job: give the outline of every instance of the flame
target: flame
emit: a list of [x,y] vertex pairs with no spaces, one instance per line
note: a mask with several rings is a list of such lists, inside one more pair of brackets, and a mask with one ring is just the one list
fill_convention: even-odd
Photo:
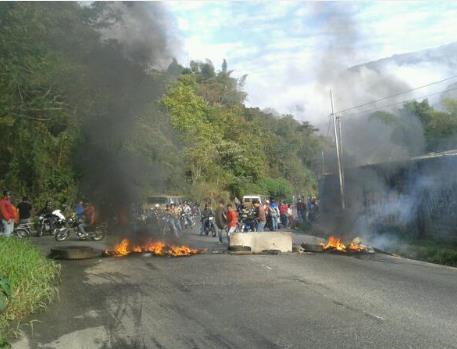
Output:
[[321,242],[321,247],[322,245],[324,251],[326,250],[333,249],[342,252],[346,252],[346,246],[342,241],[342,240],[337,238],[333,236],[330,236],[326,244],[322,243]]
[[199,250],[197,249],[190,248],[184,245],[180,246],[176,246],[172,245],[169,249],[169,254],[173,256],[179,256],[190,255],[199,253]]
[[132,252],[139,253],[141,253],[143,250],[141,246],[137,245],[136,245],[132,248]]
[[348,249],[351,251],[358,252],[363,252],[367,250],[367,248],[359,243],[356,243],[352,242],[348,245]]
[[136,244],[130,248],[130,241],[127,239],[123,239],[110,250],[106,250],[105,253],[112,256],[125,256],[131,253],[139,253],[146,252],[151,253],[155,255],[162,256],[166,255],[178,257],[181,256],[186,256],[198,254],[207,251],[200,249],[192,248],[185,245],[177,246],[179,245],[173,245],[167,246],[164,242],[158,241],[149,241],[142,245]]
[[113,250],[111,251],[114,256],[124,256],[129,254],[129,240],[127,239],[123,239],[121,242],[114,246]]
[[149,252],[156,255],[162,255],[164,254],[164,250],[166,246],[165,243],[161,242],[162,241],[159,241],[155,242],[150,242],[145,245],[144,250],[145,252]]
[[359,237],[352,240],[349,244],[345,244],[342,240],[331,235],[326,243],[320,243],[324,251],[331,250],[342,252],[365,252],[367,251],[367,247],[361,244]]

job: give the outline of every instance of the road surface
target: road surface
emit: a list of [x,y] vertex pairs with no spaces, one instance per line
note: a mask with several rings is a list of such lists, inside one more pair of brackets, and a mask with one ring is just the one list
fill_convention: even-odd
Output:
[[[457,348],[457,269],[383,255],[356,257],[317,253],[313,254],[249,255],[208,254],[181,258],[131,256],[124,258],[108,258],[80,261],[62,261],[62,281],[59,300],[50,305],[47,312],[33,316],[33,332],[30,326],[22,326],[24,337],[14,344],[13,348],[102,349],[157,348],[437,348]],[[216,239],[193,236],[189,239],[195,245],[204,244],[217,248]]]

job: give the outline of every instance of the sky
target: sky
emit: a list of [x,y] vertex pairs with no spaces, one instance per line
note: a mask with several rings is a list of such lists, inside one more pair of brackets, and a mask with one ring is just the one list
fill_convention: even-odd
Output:
[[[334,82],[339,77],[338,72],[354,65],[403,53],[431,48],[457,41],[457,1],[438,1],[416,2],[412,1],[352,2],[246,1],[235,2],[222,1],[173,1],[164,3],[174,19],[176,34],[183,45],[177,60],[185,65],[191,60],[202,60],[209,59],[219,68],[223,59],[227,59],[229,68],[234,70],[234,76],[248,75],[245,87],[248,96],[247,105],[274,109],[281,113],[292,113],[299,119],[315,121],[328,113],[328,90],[333,84],[342,86],[342,81]],[[445,77],[448,70],[425,68],[419,71],[397,67],[391,71],[411,87]],[[355,92],[351,99],[346,92],[344,100],[336,98],[336,102],[345,107],[366,101]]]

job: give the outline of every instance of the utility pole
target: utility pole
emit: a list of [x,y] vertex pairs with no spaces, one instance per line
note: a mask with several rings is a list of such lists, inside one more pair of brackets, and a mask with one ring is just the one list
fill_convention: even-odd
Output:
[[[333,95],[332,90],[330,90],[331,111],[332,111],[331,115],[333,120],[334,127],[335,139],[337,159],[339,179],[340,194],[341,200],[341,206],[343,210],[345,209],[344,186],[344,177],[342,165],[342,157],[341,159],[342,151],[342,143],[340,143],[341,124],[339,118],[334,114],[334,110]],[[338,122],[338,127],[337,125]]]
[[325,162],[324,151],[322,151],[321,154],[322,163],[321,172],[322,177],[325,173]]
[[344,156],[343,143],[342,124],[342,118],[341,116],[337,116],[337,119],[339,131],[340,150],[341,168],[342,176],[343,190],[345,186],[344,161]]

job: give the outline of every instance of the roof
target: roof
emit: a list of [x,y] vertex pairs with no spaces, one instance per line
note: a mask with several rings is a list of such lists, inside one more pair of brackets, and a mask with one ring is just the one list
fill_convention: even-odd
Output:
[[[457,149],[451,149],[453,150],[448,150],[441,152],[433,152],[413,157],[404,159],[393,160],[389,161],[365,164],[348,168],[345,168],[346,171],[351,169],[372,167],[376,166],[394,164],[398,164],[408,162],[440,158],[451,157],[457,156]],[[335,175],[337,173],[328,172],[322,174],[322,176]]]

